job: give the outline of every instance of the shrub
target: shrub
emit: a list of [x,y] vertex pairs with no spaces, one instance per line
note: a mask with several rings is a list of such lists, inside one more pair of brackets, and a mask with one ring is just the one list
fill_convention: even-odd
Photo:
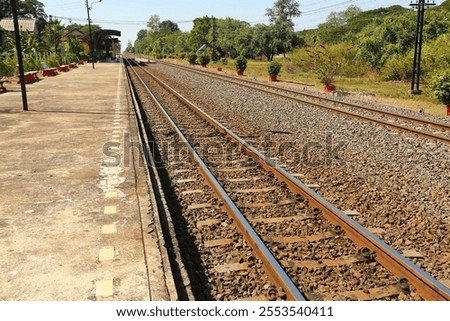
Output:
[[16,74],[17,70],[17,60],[15,56],[4,53],[0,58],[0,77],[3,76],[13,76]]
[[282,65],[280,62],[276,61],[272,61],[268,63],[268,72],[270,76],[278,76],[281,70],[282,66]]
[[196,54],[194,53],[190,53],[187,55],[187,59],[189,63],[193,65],[196,64],[197,58],[198,58]]
[[436,75],[433,79],[430,86],[433,91],[435,96],[439,101],[448,106],[450,106],[450,72],[445,73]]
[[309,61],[311,69],[316,74],[320,81],[322,83],[326,86],[332,85],[334,81],[334,77],[340,67],[340,63],[338,60],[336,55],[331,52],[323,45],[318,45],[320,46],[310,48],[305,50],[308,54]]
[[395,54],[386,62],[384,67],[381,69],[382,79],[390,81],[396,81],[407,80],[411,78],[412,72],[412,59],[409,55],[405,56],[401,56],[397,54]]
[[201,65],[205,65],[209,64],[210,60],[211,60],[209,56],[210,55],[205,54],[201,54],[197,59],[197,63]]
[[243,56],[241,55],[236,58],[235,67],[236,65],[236,70],[244,72],[247,67],[247,59]]

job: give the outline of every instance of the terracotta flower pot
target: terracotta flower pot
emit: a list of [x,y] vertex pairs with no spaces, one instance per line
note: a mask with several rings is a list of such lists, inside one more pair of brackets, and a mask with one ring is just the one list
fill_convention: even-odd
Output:
[[242,76],[244,75],[244,71],[238,70],[237,71],[237,75]]
[[277,80],[277,76],[275,75],[269,75],[269,81],[274,82],[278,81]]
[[217,67],[217,71],[222,71],[222,67]]
[[328,93],[333,91],[337,88],[333,85],[325,85],[324,88],[324,92]]
[[450,105],[447,105],[446,108],[446,115],[449,116],[450,116]]

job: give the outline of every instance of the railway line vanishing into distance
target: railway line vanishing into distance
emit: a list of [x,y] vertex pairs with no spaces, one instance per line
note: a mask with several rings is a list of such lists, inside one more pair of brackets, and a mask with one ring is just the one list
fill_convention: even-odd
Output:
[[[138,117],[141,121],[142,142],[147,142],[146,153],[151,153],[153,160],[148,172],[160,177],[161,183],[156,188],[165,208],[160,210],[162,224],[168,223],[171,227],[163,227],[165,242],[172,254],[171,265],[181,299],[218,300],[448,300],[450,296],[449,288],[441,282],[449,279],[447,252],[433,253],[433,257],[416,257],[419,263],[426,261],[432,266],[444,268],[443,272],[426,271],[381,239],[387,232],[378,226],[366,228],[351,217],[355,215],[355,211],[343,211],[313,190],[318,186],[302,182],[304,174],[291,171],[282,154],[279,158],[269,153],[256,124],[244,123],[236,126],[246,128],[239,134],[221,124],[231,122],[233,117],[224,115],[219,123],[200,106],[167,84],[163,74],[153,66],[141,67],[130,61],[127,69],[134,92]],[[419,119],[407,119],[397,115],[397,119],[415,123],[414,127],[433,128],[420,133],[404,124],[383,120],[383,125],[411,132],[446,145],[449,125],[437,123],[425,123]],[[309,97],[316,102],[305,102],[290,91],[287,98],[278,86],[272,86],[269,94],[318,107],[324,99],[328,109],[336,109],[329,104],[339,104],[324,97]],[[355,116],[355,111],[344,111],[349,115],[374,122],[372,115]],[[246,86],[249,90],[258,85],[251,80]],[[375,113],[366,109],[363,113]]]

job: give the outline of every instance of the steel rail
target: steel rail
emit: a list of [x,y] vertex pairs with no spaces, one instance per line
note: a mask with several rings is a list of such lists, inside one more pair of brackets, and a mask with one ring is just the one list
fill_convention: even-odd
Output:
[[237,80],[228,76],[218,75],[214,75],[207,72],[195,70],[191,68],[164,62],[163,64],[186,70],[213,78],[233,83],[244,87],[249,88],[273,95],[283,98],[292,100],[315,107],[325,109],[353,117],[383,125],[403,131],[410,132],[429,139],[434,139],[448,143],[450,143],[450,137],[435,134],[422,131],[375,118],[363,115],[357,113],[319,104],[296,97],[286,95],[282,93],[271,91],[254,86],[254,85],[266,87],[278,90],[314,98],[315,99],[323,100],[355,108],[364,109],[368,111],[375,112],[385,116],[387,115],[401,119],[418,122],[423,125],[431,125],[446,130],[450,130],[450,125],[441,123],[424,121],[418,118],[378,110],[368,107],[339,101],[328,98],[307,94],[292,90],[286,89],[271,85],[263,84],[246,79],[241,79]]
[[292,192],[297,193],[305,197],[315,206],[320,209],[326,218],[331,222],[339,226],[345,231],[349,238],[361,247],[366,247],[376,253],[376,260],[392,273],[402,279],[407,279],[409,283],[415,286],[416,290],[423,299],[435,301],[445,300],[446,301],[450,300],[450,290],[438,281],[403,256],[325,199],[278,165],[275,162],[248,143],[229,130],[182,95],[144,69],[144,71],[162,86],[173,94],[181,101],[189,106],[209,123],[236,143],[246,153],[251,156],[264,168],[269,171],[282,182],[286,183]]
[[219,198],[223,201],[223,206],[226,212],[234,219],[235,223],[248,243],[263,262],[263,266],[272,282],[278,286],[284,289],[288,300],[302,301],[306,301],[306,299],[284,270],[256,232],[251,226],[244,216],[234,203],[195,150],[167,112],[157,98],[133,68],[134,73],[148,92],[173,129],[177,134],[181,142],[186,146],[190,153],[191,158],[196,164],[200,172]]

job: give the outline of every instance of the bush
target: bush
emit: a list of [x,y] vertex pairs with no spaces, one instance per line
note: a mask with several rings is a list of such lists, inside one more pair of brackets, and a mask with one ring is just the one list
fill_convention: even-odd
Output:
[[187,59],[190,64],[195,65],[198,57],[197,56],[195,53],[190,53],[187,55]]
[[444,74],[439,74],[437,75],[433,78],[430,86],[433,91],[435,96],[439,101],[448,106],[450,106],[450,72],[448,72]]
[[341,64],[337,57],[337,55],[333,53],[323,45],[320,45],[315,47],[310,47],[305,50],[308,55],[310,67],[312,71],[316,74],[321,83],[322,83],[326,86],[332,85],[334,81],[334,77],[339,69]]
[[3,76],[13,76],[16,74],[17,70],[17,60],[14,56],[5,54],[1,56],[0,63],[0,77]]
[[243,56],[241,55],[236,58],[235,67],[236,65],[236,70],[244,72],[247,67],[247,59]]
[[390,81],[399,81],[411,79],[412,71],[412,57],[409,55],[405,56],[401,56],[397,54],[395,54],[386,62],[384,67],[381,69],[382,79]]
[[268,63],[268,72],[270,76],[278,76],[281,70],[282,66],[282,65],[280,62],[276,61],[272,61]]
[[205,65],[209,64],[210,60],[211,60],[209,56],[210,55],[205,54],[201,54],[197,59],[197,63],[201,65]]

